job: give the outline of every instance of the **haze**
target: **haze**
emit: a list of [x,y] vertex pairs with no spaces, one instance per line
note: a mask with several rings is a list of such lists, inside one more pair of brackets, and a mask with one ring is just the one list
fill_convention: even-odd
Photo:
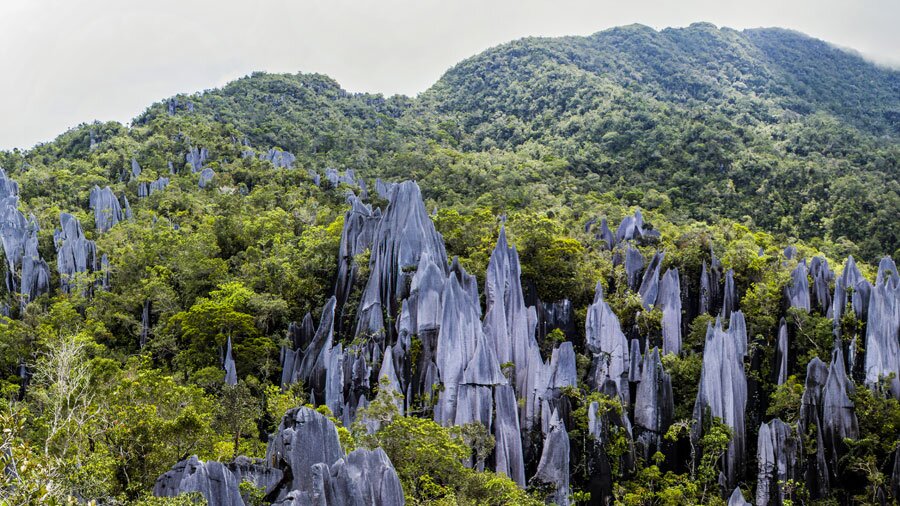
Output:
[[153,102],[181,92],[192,92],[218,86],[256,70],[272,72],[320,72],[335,78],[346,90],[414,95],[428,88],[452,65],[491,46],[525,36],[587,35],[617,25],[641,23],[658,29],[704,21],[738,29],[765,26],[791,28],[840,46],[854,49],[875,62],[900,66],[900,3],[895,0],[807,0],[792,2],[784,0],[728,1],[719,0],[643,1],[546,1],[524,0],[481,1],[393,0],[373,2],[277,0],[251,2],[168,0],[141,2],[122,0],[4,0],[0,8],[0,58],[4,77],[0,82],[0,149],[25,148],[50,140],[70,127],[97,119],[127,122]]

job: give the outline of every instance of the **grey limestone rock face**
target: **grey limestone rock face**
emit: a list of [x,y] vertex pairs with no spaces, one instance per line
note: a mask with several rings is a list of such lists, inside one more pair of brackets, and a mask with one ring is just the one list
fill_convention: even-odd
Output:
[[823,431],[817,428],[822,428],[823,394],[828,374],[828,366],[816,356],[808,363],[804,392],[801,398],[801,408],[798,426],[801,435],[805,435],[811,426],[816,426],[816,454],[807,460],[805,481],[812,498],[825,496],[830,488],[830,475],[824,447]]
[[536,473],[531,479],[532,484],[550,486],[553,490],[547,498],[548,503],[552,502],[558,506],[569,506],[569,464],[570,454],[568,433],[558,414],[554,412],[551,416],[550,429],[544,443],[543,449]]
[[232,344],[230,336],[227,341],[227,348],[224,362],[225,376],[224,381],[226,385],[232,386],[236,385],[238,381],[237,378],[236,366],[232,352]]
[[208,160],[209,154],[207,148],[203,148],[191,147],[185,156],[185,160],[191,167],[191,173],[197,173],[202,171],[204,167],[204,163]]
[[681,352],[682,337],[681,333],[682,323],[681,287],[678,269],[668,269],[664,275],[660,284],[656,305],[663,312],[662,323],[663,354],[673,353],[677,354]]
[[[707,409],[711,416],[719,418],[733,430],[733,437],[723,458],[727,485],[735,486],[744,468],[746,442],[745,415],[747,400],[747,382],[745,374],[742,355],[736,342],[746,342],[746,336],[735,335],[741,332],[739,326],[731,325],[727,331],[722,329],[721,319],[717,319],[715,326],[710,325],[707,330],[699,388],[693,416],[698,423],[696,427],[702,427]],[[697,432],[693,437],[700,437]]]
[[393,332],[394,328],[385,328],[385,317],[397,322],[402,299],[407,298],[413,276],[422,255],[428,255],[445,276],[449,268],[442,238],[436,231],[432,222],[425,209],[420,190],[416,183],[408,181],[392,187],[390,201],[375,230],[370,259],[370,274],[359,305],[356,336],[371,336],[376,342],[380,342],[385,334]]
[[198,188],[205,189],[210,184],[215,176],[214,171],[210,168],[202,168],[198,181]]
[[889,381],[888,387],[894,397],[900,399],[900,326],[900,276],[894,263],[889,257],[884,257],[880,263],[875,284],[870,293],[868,305],[868,315],[866,329],[866,349],[864,365],[866,386],[876,388],[883,379],[894,375]]
[[279,469],[266,466],[264,460],[260,459],[252,459],[245,456],[239,456],[232,462],[225,465],[232,473],[239,484],[245,481],[251,483],[257,488],[262,489],[264,495],[269,495],[276,489],[283,479],[283,472]]
[[663,437],[671,424],[674,417],[674,399],[670,375],[663,369],[658,348],[654,348],[644,356],[641,378],[635,397],[634,428],[636,441],[642,449],[645,460],[649,461],[650,457],[658,451],[662,451],[661,445]]
[[153,495],[159,497],[173,497],[186,493],[199,492],[210,506],[244,506],[244,502],[240,494],[238,478],[226,466],[221,463],[213,461],[204,462],[199,460],[196,455],[178,463],[169,471],[158,478],[154,486]]
[[[439,401],[435,408],[435,421],[446,426],[454,424],[457,418],[458,393],[460,385],[464,382],[464,374],[481,341],[482,356],[485,361],[489,361],[491,356],[486,348],[493,345],[484,342],[486,338],[482,330],[480,321],[474,306],[475,302],[469,299],[468,295],[461,287],[455,276],[450,276],[445,284],[442,296],[442,319],[437,341],[436,356],[436,363],[444,388],[439,397]],[[485,371],[479,371],[474,367],[469,371],[470,379],[474,379],[482,373],[493,375],[494,369],[499,373],[499,365],[495,364],[485,364]]]
[[525,487],[525,468],[517,404],[514,390],[511,385],[499,385],[494,388],[494,397],[495,413],[494,426],[495,448],[494,452],[495,462],[495,472],[504,474],[509,477],[521,487]]
[[799,308],[807,312],[811,309],[809,284],[808,277],[808,270],[805,261],[801,261],[792,272],[790,284],[785,289],[786,294],[790,307]]
[[285,168],[287,169],[292,168],[296,160],[296,156],[287,151],[271,148],[265,153],[259,155],[260,160],[266,160],[273,164],[274,167],[279,168]]
[[628,400],[629,346],[628,341],[621,329],[618,319],[608,304],[603,299],[603,286],[598,282],[594,302],[588,309],[585,326],[586,347],[593,355],[593,361],[591,379],[596,388],[602,385],[607,377],[616,382],[618,390],[623,399]]
[[784,485],[790,480],[798,480],[800,476],[800,461],[802,457],[802,445],[799,437],[791,426],[776,418],[770,422],[761,424],[758,435],[757,455],[758,471],[756,502],[757,506],[782,505],[786,499],[792,499],[792,495],[788,493]]
[[625,261],[626,280],[629,288],[633,291],[637,291],[639,287],[638,282],[642,270],[644,265],[644,259],[639,250],[630,245],[626,248]]
[[372,246],[376,226],[381,217],[380,210],[373,211],[371,207],[355,197],[351,197],[349,201],[351,208],[346,213],[340,241],[338,260],[338,270],[335,287],[335,293],[338,303],[338,307],[343,308],[347,302],[360,266],[356,265],[356,256],[361,254]]
[[139,177],[142,171],[141,167],[137,160],[133,157],[131,160],[131,174],[132,178],[136,178]]
[[783,317],[780,323],[775,354],[775,366],[776,384],[781,385],[787,380],[788,372],[788,357],[789,349],[787,325]]
[[72,278],[78,273],[93,271],[97,269],[97,255],[95,243],[86,239],[78,219],[67,213],[60,213],[60,229],[54,233],[54,241],[57,251],[57,268],[60,275],[61,290],[65,293],[71,293],[72,284]]
[[746,501],[740,488],[736,487],[733,492],[729,497],[727,504],[727,506],[751,506],[751,504]]
[[333,423],[323,415],[310,408],[302,407],[288,410],[280,423],[275,435],[270,438],[265,461],[272,467],[281,470],[291,482],[283,484],[284,493],[291,490],[313,490],[314,480],[313,465],[323,463],[329,466],[345,456],[341,448],[337,431]]
[[96,186],[91,190],[89,202],[90,208],[94,211],[95,227],[98,233],[102,233],[107,231],[114,226],[125,219],[125,214],[117,198],[112,191],[109,186],[102,189]]
[[651,260],[646,269],[640,286],[638,291],[641,297],[644,308],[647,309],[656,304],[660,288],[659,283],[661,265],[664,259],[665,254],[662,252],[657,252]]
[[730,318],[731,313],[737,309],[737,303],[738,299],[735,286],[733,269],[729,269],[726,274],[723,297],[722,315],[726,318]]
[[832,301],[830,285],[835,279],[834,272],[829,268],[827,259],[817,256],[810,261],[809,273],[813,281],[812,287],[812,303],[821,313],[829,317],[832,317]]
[[829,459],[830,468],[833,477],[837,469],[838,460],[845,452],[844,439],[858,439],[859,435],[858,423],[853,402],[850,397],[853,392],[854,386],[847,375],[842,351],[839,346],[833,353],[831,364],[828,369],[828,375],[822,393],[822,429],[826,455]]

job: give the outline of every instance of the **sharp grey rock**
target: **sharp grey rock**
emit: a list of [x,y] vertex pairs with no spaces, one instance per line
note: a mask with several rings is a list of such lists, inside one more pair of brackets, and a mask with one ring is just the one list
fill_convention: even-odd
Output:
[[612,249],[616,242],[615,236],[610,229],[606,217],[601,220],[600,230],[597,236],[599,240],[603,241],[606,245],[607,249]]
[[[38,239],[37,235],[39,228],[35,218],[32,215],[26,228],[25,236],[24,253],[21,260],[21,275],[19,288],[20,296],[20,303],[22,310],[31,301],[42,294],[49,292],[50,286],[50,269],[47,263],[42,259],[38,250]],[[2,225],[0,225],[0,233],[2,233]]]
[[518,407],[514,391],[511,385],[499,385],[494,388],[494,396],[495,412],[494,427],[495,447],[494,451],[495,463],[495,472],[504,474],[513,480],[521,487],[525,487],[525,467],[522,447],[521,432],[518,415]]
[[[402,394],[403,390],[394,365],[395,359],[394,354],[394,350],[392,346],[388,346],[385,351],[380,370],[378,374],[379,382],[379,388],[383,388],[380,382],[383,378],[387,378],[389,387],[397,393]],[[403,399],[397,399],[396,406],[402,416],[405,412]]]
[[871,285],[862,275],[855,262],[853,257],[849,256],[845,262],[841,276],[835,278],[835,287],[831,313],[835,327],[835,334],[839,336],[840,324],[846,306],[849,302],[855,314],[860,319],[866,312],[871,290]]
[[783,317],[780,323],[775,354],[775,368],[776,384],[781,385],[787,380],[788,372],[788,355],[789,351],[788,340],[788,332],[787,325]]
[[734,339],[737,352],[742,359],[748,354],[748,340],[747,335],[746,322],[742,312],[740,311],[733,311],[729,319],[728,334]]
[[638,339],[631,339],[630,348],[628,372],[628,379],[630,383],[637,383],[641,381],[642,369],[642,356],[640,342]]
[[91,191],[89,200],[90,208],[94,211],[95,227],[98,233],[102,233],[107,231],[114,226],[125,219],[125,215],[119,202],[109,186],[101,189],[96,185]]
[[726,318],[730,318],[731,313],[737,309],[737,303],[738,299],[734,282],[734,274],[733,269],[729,269],[726,274],[723,297],[722,315]]
[[446,426],[456,423],[457,395],[459,385],[463,382],[464,370],[473,356],[478,342],[486,339],[472,301],[468,297],[459,284],[455,276],[450,276],[445,285],[442,297],[443,311],[436,352],[436,363],[444,389],[440,394],[439,403],[435,407],[435,421]]
[[740,488],[736,487],[731,495],[728,500],[727,506],[751,506],[751,504],[746,501]]
[[131,160],[131,174],[133,178],[135,178],[139,177],[142,171],[141,167],[137,160],[133,157]]
[[138,186],[137,192],[139,198],[145,198],[149,196],[149,184],[145,182],[141,182]]
[[139,346],[142,350],[146,345],[149,333],[150,319],[150,305],[151,307],[150,299],[145,299],[142,310],[141,329],[139,341]]
[[536,473],[531,479],[531,483],[538,485],[552,486],[553,491],[547,498],[547,502],[562,506],[569,506],[569,467],[570,461],[569,436],[558,414],[554,412],[551,417],[550,430],[545,440],[542,452]]
[[866,331],[866,348],[864,365],[865,375],[865,384],[870,388],[877,388],[887,377],[889,391],[894,397],[900,399],[900,326],[900,276],[898,276],[896,267],[890,258],[886,257],[880,263],[875,285],[871,290],[869,298]]
[[681,290],[679,274],[677,269],[668,269],[662,279],[656,303],[656,307],[660,308],[663,314],[662,319],[663,354],[680,353],[682,340],[681,330],[682,322],[682,313]]
[[124,193],[122,196],[124,206],[124,210],[123,214],[125,219],[130,220],[133,218],[133,214],[128,200],[126,195]]
[[380,179],[381,178],[376,178],[375,189],[377,194],[381,199],[385,200],[389,200],[393,187],[397,184],[390,182],[386,182]]
[[151,195],[156,192],[164,190],[170,182],[170,178],[166,177],[161,177],[154,181],[148,184],[148,195]]
[[324,398],[326,371],[329,360],[329,354],[332,348],[336,301],[335,297],[331,297],[323,309],[319,325],[314,336],[299,362],[295,361],[295,370],[291,377],[290,383],[301,381],[310,388],[312,392],[316,393],[319,399]]
[[343,174],[333,168],[326,168],[325,177],[333,186],[337,186],[340,184],[345,184],[351,186],[358,186],[361,179],[357,180],[354,169],[347,169]]
[[233,386],[238,384],[236,366],[232,352],[232,344],[230,336],[227,341],[227,349],[224,361],[225,376],[224,381],[226,385]]
[[615,236],[616,243],[628,240],[640,239],[644,233],[644,223],[641,211],[637,210],[633,216],[625,216],[617,229]]
[[[245,456],[237,456],[233,462],[225,464],[235,477],[238,483],[247,482],[253,484],[256,488],[261,489],[264,495],[269,495],[274,491],[283,479],[283,472],[279,469],[266,466],[264,460],[260,459],[252,459]],[[248,497],[244,497],[245,503]]]
[[629,346],[628,341],[621,329],[619,321],[608,304],[603,299],[603,286],[598,282],[595,294],[594,303],[588,308],[585,327],[586,347],[593,355],[593,362],[591,376],[593,385],[597,388],[602,385],[607,377],[616,382],[619,392],[627,402],[629,389],[628,382],[629,365],[628,360]]
[[207,148],[201,148],[191,147],[185,157],[186,162],[191,166],[191,172],[196,173],[200,172],[204,169],[204,164],[208,159],[209,154]]
[[307,172],[310,177],[311,178],[313,183],[316,187],[320,187],[321,185],[321,176],[315,171],[311,169],[308,169]]
[[642,447],[644,459],[648,461],[658,451],[662,451],[662,445],[663,437],[671,424],[674,417],[674,399],[670,375],[663,369],[658,348],[654,348],[645,355],[642,369],[641,380],[637,388],[635,397],[634,426],[636,441]]
[[[464,384],[485,386],[502,385],[507,384],[507,380],[501,371],[495,352],[494,348],[484,337],[476,342],[473,357],[470,359],[463,372],[462,381]],[[574,352],[572,352],[572,373],[574,376]]]
[[18,183],[7,176],[6,172],[0,167],[0,200],[10,197],[18,196],[19,192]]
[[834,350],[831,364],[828,369],[828,374],[822,394],[822,407],[823,437],[832,475],[836,474],[838,461],[844,452],[844,439],[858,439],[859,435],[858,423],[855,412],[855,407],[850,397],[853,392],[854,387],[847,375],[842,350],[838,348]]
[[519,396],[526,399],[525,409],[521,419],[523,430],[529,430],[539,414],[539,406],[536,402],[539,391],[539,371],[543,370],[544,364],[536,339],[537,316],[534,308],[526,308],[521,280],[521,270],[517,249],[508,245],[505,227],[501,227],[499,237],[488,264],[485,287],[485,297],[487,304],[484,322],[485,335],[494,345],[498,360],[501,364],[511,362],[515,365],[515,389]]
[[834,272],[829,268],[827,260],[823,257],[817,256],[812,258],[809,267],[809,273],[813,282],[812,287],[812,300],[816,308],[824,315],[831,317],[832,303],[830,285],[835,279]]
[[824,497],[830,488],[830,475],[824,447],[822,416],[823,408],[823,394],[828,375],[828,366],[816,356],[808,363],[804,391],[801,398],[801,407],[798,425],[800,436],[806,435],[811,427],[815,426],[816,442],[816,453],[808,459],[806,467],[806,484],[812,498]]
[[790,307],[799,308],[809,313],[811,307],[809,290],[808,271],[805,261],[801,261],[792,272],[790,284],[785,289],[786,294]]
[[656,303],[659,291],[659,286],[660,270],[665,254],[664,252],[657,252],[649,263],[645,272],[640,286],[638,291],[641,297],[644,308],[648,309]]
[[312,466],[313,484],[309,489],[291,491],[272,504],[280,506],[383,506],[405,505],[405,500],[398,476],[387,455],[380,448],[373,450],[359,449],[331,464],[317,463]]
[[786,259],[790,260],[794,258],[797,254],[798,250],[797,250],[796,246],[789,246],[784,249],[783,253]]
[[539,339],[542,340],[550,332],[555,329],[559,329],[567,339],[573,339],[577,337],[577,333],[575,320],[574,307],[569,299],[565,299],[552,303],[543,303],[538,300],[536,308],[541,308],[539,317],[540,323]]
[[221,463],[213,461],[204,462],[199,460],[196,455],[178,463],[169,471],[158,478],[154,486],[153,495],[159,497],[174,497],[181,494],[197,492],[201,494],[210,506],[245,506],[240,493],[238,480],[232,472],[226,466]]
[[629,245],[626,250],[625,259],[626,280],[629,288],[633,291],[637,291],[639,287],[638,280],[644,265],[644,260],[639,250]]
[[[724,467],[728,485],[735,486],[743,471],[746,445],[745,414],[747,402],[747,383],[743,363],[743,358],[736,344],[741,338],[732,334],[737,331],[732,328],[727,332],[722,329],[721,319],[717,319],[715,326],[709,325],[707,329],[699,387],[693,417],[698,422],[695,427],[702,427],[707,410],[711,416],[719,418],[733,430],[733,437],[727,448],[724,458]],[[695,431],[694,438],[699,438],[699,433]]]
[[54,241],[57,251],[57,268],[60,275],[61,290],[65,293],[71,293],[73,277],[78,273],[93,271],[97,269],[97,255],[95,242],[85,239],[79,220],[68,213],[60,213],[60,229],[54,233]]
[[345,457],[341,448],[337,431],[335,425],[323,415],[310,408],[301,407],[288,410],[279,425],[276,434],[270,438],[265,460],[271,466],[282,471],[285,477],[291,480],[283,485],[283,495],[292,490],[313,491],[314,481],[313,464],[324,464],[328,466]]
[[370,275],[359,306],[356,336],[372,336],[378,342],[386,331],[393,332],[384,326],[385,316],[394,321],[398,318],[401,301],[409,295],[408,291],[415,270],[423,254],[428,255],[443,273],[447,273],[447,258],[442,237],[436,231],[433,223],[425,210],[420,189],[416,183],[407,181],[392,187],[390,202],[376,228],[370,258]]
[[346,213],[340,241],[338,261],[338,273],[336,278],[335,291],[339,307],[343,308],[347,301],[355,281],[360,266],[356,265],[356,257],[372,247],[375,229],[381,213],[373,213],[371,206],[363,203],[360,199],[354,197],[350,199],[351,208]]
[[760,506],[779,505],[794,498],[785,485],[791,480],[798,480],[800,476],[800,463],[803,453],[803,448],[798,435],[789,425],[776,418],[770,422],[761,424],[758,435],[757,455],[758,469],[758,475],[756,497],[756,504]]
[[706,262],[703,260],[700,277],[700,291],[699,310],[700,314],[709,313],[712,301],[711,298],[711,289],[709,275]]
[[215,176],[214,171],[210,168],[202,168],[198,181],[198,188],[204,189],[210,184]]
[[262,160],[266,160],[272,163],[277,168],[283,168],[287,169],[292,168],[296,160],[296,156],[289,152],[273,148],[263,154],[259,154],[259,158]]
[[568,398],[563,395],[563,389],[577,386],[577,369],[574,348],[571,342],[564,342],[552,351],[550,361],[542,367],[537,379],[534,406],[541,406],[541,417],[542,431],[545,435],[550,431],[551,413],[557,413],[560,418],[564,420],[570,419],[569,415],[571,410]]
[[101,256],[100,264],[100,268],[102,272],[101,285],[103,289],[108,291],[110,288],[110,263],[107,254],[103,253]]
[[585,223],[584,227],[584,231],[587,235],[588,234],[593,226],[597,222],[597,218],[596,217],[592,217],[586,222]]
[[331,350],[328,356],[329,361],[326,368],[325,389],[325,404],[336,418],[341,419],[345,402],[344,395],[344,367],[345,355],[341,344],[339,344]]

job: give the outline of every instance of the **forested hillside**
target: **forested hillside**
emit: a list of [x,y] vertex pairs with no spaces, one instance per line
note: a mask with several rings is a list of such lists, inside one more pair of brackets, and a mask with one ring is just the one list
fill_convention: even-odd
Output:
[[101,504],[501,504],[791,504],[887,504],[900,498],[900,280],[894,261],[900,249],[900,75],[801,34],[777,29],[735,31],[699,23],[683,29],[617,28],[586,37],[520,40],[493,48],[458,64],[418,98],[348,93],[327,76],[254,74],[213,91],[174,97],[152,105],[131,124],[86,123],[28,151],[0,152],[0,233],[5,261],[0,324],[0,503],[52,504],[94,500]]

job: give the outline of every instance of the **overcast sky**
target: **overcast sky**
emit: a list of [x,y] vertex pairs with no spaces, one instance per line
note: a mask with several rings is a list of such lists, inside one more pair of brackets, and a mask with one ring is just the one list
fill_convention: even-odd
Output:
[[688,0],[666,1],[624,0],[461,0],[396,0],[366,1],[318,0],[0,0],[0,149],[25,148],[47,140],[80,123],[97,119],[127,122],[153,102],[181,92],[192,92],[218,86],[256,70],[275,72],[320,72],[332,76],[347,90],[414,95],[426,89],[452,64],[494,45],[525,36],[586,35],[614,26],[639,22],[658,29],[704,21],[739,29],[766,26],[787,27],[857,51],[876,61],[900,66],[900,0]]

